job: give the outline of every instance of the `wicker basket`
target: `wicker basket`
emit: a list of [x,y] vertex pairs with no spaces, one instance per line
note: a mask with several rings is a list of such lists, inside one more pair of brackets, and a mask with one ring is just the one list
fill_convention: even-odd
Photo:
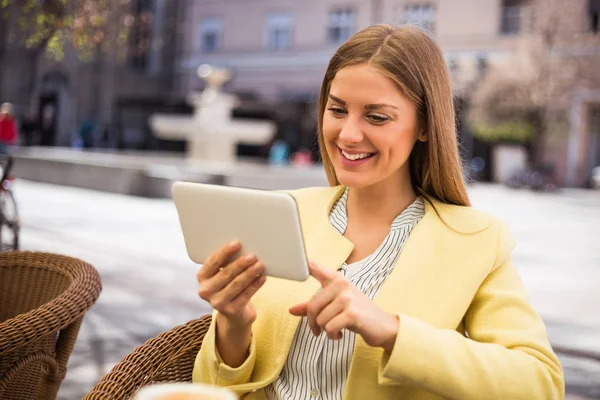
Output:
[[211,321],[211,316],[207,315],[199,319],[191,321],[184,325],[178,326],[149,340],[124,358],[107,374],[93,388],[82,400],[128,400],[140,387],[154,383],[179,382],[191,382],[192,374],[195,358],[200,348]]
[[30,252],[9,252],[0,254],[0,399],[20,400],[39,399],[55,399],[61,383],[65,376],[67,362],[72,351],[84,314],[92,307],[101,292],[101,280],[96,270],[90,265],[78,259],[54,254]]

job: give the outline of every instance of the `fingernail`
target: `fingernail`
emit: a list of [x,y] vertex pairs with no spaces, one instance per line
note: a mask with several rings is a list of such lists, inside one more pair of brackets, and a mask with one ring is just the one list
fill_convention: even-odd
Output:
[[252,266],[252,269],[257,272],[262,270],[263,268],[263,264],[260,262],[258,262]]
[[253,254],[249,254],[244,257],[244,258],[246,262],[251,262],[255,260],[256,256]]
[[228,245],[228,247],[233,248],[237,247],[239,245],[239,241],[235,240],[231,242]]

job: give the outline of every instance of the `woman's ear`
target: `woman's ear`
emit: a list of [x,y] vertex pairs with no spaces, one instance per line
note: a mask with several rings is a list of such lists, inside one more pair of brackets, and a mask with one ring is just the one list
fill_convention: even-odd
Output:
[[427,142],[428,140],[428,136],[426,131],[424,130],[420,132],[417,139],[421,142]]

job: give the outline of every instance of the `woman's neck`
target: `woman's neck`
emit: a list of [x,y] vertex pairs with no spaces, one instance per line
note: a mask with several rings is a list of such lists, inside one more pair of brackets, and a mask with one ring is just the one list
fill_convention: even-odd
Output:
[[364,188],[350,188],[347,203],[347,209],[348,219],[353,221],[364,227],[385,225],[389,226],[395,219],[400,214],[415,201],[416,195],[409,179],[402,184],[387,184],[383,182]]

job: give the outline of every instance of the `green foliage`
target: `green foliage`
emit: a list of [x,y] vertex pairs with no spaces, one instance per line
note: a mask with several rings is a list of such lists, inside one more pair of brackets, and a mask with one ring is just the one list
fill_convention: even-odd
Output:
[[88,60],[100,51],[112,51],[115,43],[126,43],[131,23],[132,17],[129,13],[131,5],[129,0],[0,0],[0,12],[8,26],[6,36],[9,41],[25,48],[41,51],[46,50],[48,55],[58,60],[64,58],[64,46],[68,43],[72,45],[80,59]]
[[534,125],[525,121],[508,121],[510,122],[505,122],[493,124],[480,122],[473,122],[470,127],[473,137],[486,142],[508,142],[525,143],[530,142],[533,137],[534,131]]

